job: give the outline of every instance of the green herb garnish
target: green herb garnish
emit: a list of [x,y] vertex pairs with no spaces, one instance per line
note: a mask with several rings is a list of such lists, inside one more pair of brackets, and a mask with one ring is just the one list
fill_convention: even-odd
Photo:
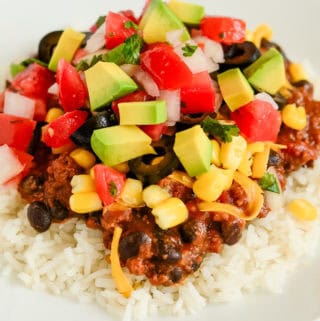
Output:
[[238,136],[239,134],[239,129],[236,125],[230,124],[223,124],[219,122],[219,121],[208,116],[201,122],[201,126],[205,132],[209,133],[210,135],[215,136],[219,138],[224,142],[231,142],[232,140],[232,136]]
[[187,43],[183,48],[182,46],[183,56],[188,57],[192,56],[197,49],[199,47],[196,45],[192,45]]
[[276,176],[271,173],[266,172],[262,178],[260,178],[259,182],[258,182],[262,189],[268,191],[280,194],[280,188],[277,181]]
[[140,29],[138,27],[133,21],[129,20],[130,21],[126,21],[124,24],[124,25],[126,29],[130,29],[132,28],[136,30]]
[[25,69],[30,65],[34,63],[36,63],[42,66],[47,67],[47,64],[43,62],[38,59],[34,58],[28,58],[17,64],[11,64],[10,69],[11,76],[14,77],[19,73]]
[[95,25],[97,29],[105,22],[106,16],[102,15],[104,16],[99,16],[95,23]]
[[116,184],[112,181],[109,183],[109,190],[110,194],[114,197],[116,196],[118,191],[117,188]]

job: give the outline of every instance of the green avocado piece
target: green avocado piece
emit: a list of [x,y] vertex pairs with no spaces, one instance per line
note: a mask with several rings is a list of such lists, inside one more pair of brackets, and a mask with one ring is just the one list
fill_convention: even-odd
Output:
[[284,60],[282,55],[276,48],[271,48],[266,52],[258,59],[244,70],[244,73],[253,87],[257,90],[266,92],[272,95],[276,94],[280,88],[286,84],[286,77]]
[[191,177],[199,175],[208,171],[210,167],[210,163],[212,154],[212,145],[209,139],[199,124],[192,127],[183,131],[178,132],[176,135],[173,149],[175,153],[187,172]]
[[78,49],[85,38],[85,34],[75,31],[70,28],[66,28],[63,32],[59,39],[57,45],[49,62],[48,67],[52,72],[57,70],[58,63],[61,58],[65,59],[66,61],[71,62],[72,59],[75,53]]
[[203,6],[191,3],[179,1],[177,0],[170,0],[168,3],[168,7],[172,10],[183,23],[190,25],[196,25],[200,24],[201,20],[204,16],[205,14],[205,10]]
[[137,90],[138,86],[119,66],[114,63],[108,62],[102,62],[100,61],[90,68],[85,71],[85,77],[88,89],[91,109],[94,111],[110,103],[114,100],[122,97]]
[[226,71],[218,75],[218,82],[223,98],[231,111],[233,111],[244,105],[248,103],[254,99],[254,92],[249,83],[239,68],[234,68]]
[[120,119],[120,125],[140,125],[157,124],[164,123],[167,119],[167,112],[166,105],[165,101],[159,101],[128,102],[120,103],[118,104]]
[[139,26],[143,31],[143,38],[146,43],[165,42],[167,41],[166,32],[181,29],[183,30],[180,40],[183,42],[189,40],[190,36],[186,28],[183,23],[173,12],[168,6],[168,5],[161,0],[151,0],[140,22]]
[[136,126],[126,126],[118,125],[95,130],[94,131],[91,137],[91,146],[94,152],[103,163],[109,166],[113,166],[146,154],[156,154],[154,150],[151,146],[152,139],[139,128]]

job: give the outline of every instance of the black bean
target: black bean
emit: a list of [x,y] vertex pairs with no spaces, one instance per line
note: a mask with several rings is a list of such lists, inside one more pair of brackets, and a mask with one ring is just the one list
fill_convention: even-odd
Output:
[[171,272],[170,270],[169,276],[170,280],[174,283],[176,283],[180,281],[182,277],[183,273],[181,268],[179,267],[174,268]]
[[272,150],[270,150],[270,152],[268,162],[268,166],[277,166],[281,164],[282,163],[282,159],[280,155],[276,152]]
[[50,211],[45,204],[41,202],[35,201],[29,205],[27,213],[27,216],[31,226],[36,230],[39,232],[44,232],[49,229],[50,226],[52,221]]
[[143,232],[134,232],[129,234],[122,239],[121,240],[119,246],[119,251],[120,257],[122,260],[126,260],[132,257],[135,257],[139,255],[140,246],[145,243],[151,241],[150,237],[145,233]]
[[59,220],[63,220],[67,218],[69,214],[69,212],[67,208],[61,204],[58,200],[55,200],[53,201],[54,205],[51,209],[51,215],[53,219]]
[[229,245],[232,245],[238,242],[240,239],[242,235],[242,229],[240,226],[239,222],[235,220],[235,221],[230,222],[224,221],[221,226],[222,228],[222,234],[224,242]]
[[190,220],[181,226],[180,231],[181,237],[183,242],[186,243],[192,243],[196,238],[196,231],[195,224],[194,220]]

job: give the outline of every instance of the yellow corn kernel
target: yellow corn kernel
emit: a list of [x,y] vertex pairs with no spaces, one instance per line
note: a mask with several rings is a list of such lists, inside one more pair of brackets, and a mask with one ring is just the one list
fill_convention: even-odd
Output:
[[218,168],[212,165],[209,171],[199,176],[193,185],[193,191],[197,197],[205,201],[214,201],[218,199],[222,192],[230,187],[232,183],[234,171],[229,169],[224,169]]
[[212,141],[211,139],[212,149],[211,163],[217,166],[219,166],[221,165],[220,156],[220,146],[218,142],[219,141],[217,141],[213,139]]
[[143,201],[142,194],[143,186],[141,181],[136,179],[128,178],[127,178],[124,186],[120,196],[121,200],[127,205],[131,207],[134,207],[142,205]]
[[263,152],[259,152],[254,154],[253,158],[252,171],[252,177],[255,178],[262,178],[266,171],[270,153],[270,146],[267,144],[266,143]]
[[282,115],[282,120],[286,126],[296,130],[301,130],[306,127],[307,123],[307,120],[305,108],[301,106],[298,107],[294,104],[287,104],[283,109],[281,113]]
[[252,38],[252,42],[256,45],[257,49],[261,47],[261,42],[263,38],[267,40],[271,40],[273,32],[270,26],[266,24],[259,24],[255,30],[254,30]]
[[317,208],[308,201],[303,199],[297,199],[292,201],[287,205],[287,209],[292,213],[295,218],[302,220],[306,220],[311,221],[316,219],[318,215],[317,210]]
[[83,174],[79,175],[74,175],[71,181],[72,193],[78,193],[95,192],[96,190],[95,184],[93,179],[90,175]]
[[123,162],[121,163],[120,163],[112,167],[114,169],[122,173],[128,173],[130,169],[128,163],[129,162]]
[[245,33],[245,37],[246,41],[252,41],[253,39],[253,32],[251,30],[247,29],[246,29]]
[[96,163],[96,159],[94,155],[94,154],[87,150],[82,148],[77,148],[70,153],[70,155],[79,166],[85,169],[90,169]]
[[247,143],[245,139],[240,135],[238,136],[232,136],[232,141],[230,142],[226,142],[221,144],[220,154],[220,158],[222,165],[223,168],[228,169],[236,170],[239,166],[244,154],[246,151],[247,147]]
[[238,171],[247,176],[251,176],[252,174],[251,165],[252,167],[252,154],[248,151],[243,154],[243,157],[238,168]]
[[304,68],[301,64],[297,63],[290,63],[288,68],[289,70],[290,75],[293,83],[303,80],[307,80],[307,78],[308,78]]
[[74,145],[72,144],[68,144],[57,148],[51,148],[52,154],[56,155],[64,153],[69,152],[74,148]]
[[194,181],[194,179],[190,177],[187,173],[182,171],[174,170],[169,176],[169,177],[178,182],[179,182],[187,187],[192,188]]
[[150,185],[144,189],[142,194],[143,198],[143,200],[148,207],[153,208],[158,204],[167,199],[171,197],[171,196],[168,192],[168,191],[158,185]]
[[64,112],[61,108],[53,107],[54,108],[50,108],[47,113],[45,119],[46,122],[49,123],[58,118],[64,114]]
[[155,217],[156,222],[159,227],[164,230],[178,225],[184,222],[188,217],[188,210],[186,206],[183,201],[178,198],[173,197],[165,200],[158,204],[152,209],[152,213]]
[[265,145],[264,142],[253,142],[255,143],[251,143],[247,145],[247,150],[252,154],[259,152],[263,152],[264,150]]
[[84,214],[100,210],[103,208],[102,203],[100,199],[98,194],[95,192],[88,192],[86,193],[76,193],[72,195],[71,196],[69,200],[69,204],[72,211],[79,214]]

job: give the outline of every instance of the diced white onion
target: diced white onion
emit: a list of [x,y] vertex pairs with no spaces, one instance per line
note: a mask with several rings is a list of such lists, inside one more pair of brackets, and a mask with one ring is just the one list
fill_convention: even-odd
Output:
[[149,95],[153,97],[158,97],[160,94],[159,89],[157,85],[149,74],[140,68],[138,68],[133,76],[134,79],[144,88],[148,95]]
[[18,159],[16,155],[12,149],[7,145],[6,144],[0,146],[0,185],[5,183],[19,174],[23,171],[24,167]]
[[124,64],[119,67],[128,75],[128,76],[133,77],[133,76],[137,71],[140,68],[139,65],[131,64]]
[[255,97],[256,100],[259,100],[267,102],[271,104],[275,110],[278,110],[279,108],[278,104],[274,101],[274,100],[268,93],[262,92],[255,95]]
[[175,53],[184,61],[191,71],[194,74],[198,73],[212,69],[212,65],[209,65],[208,62],[209,62],[202,50],[198,47],[191,56],[184,56],[183,48],[188,44],[192,46],[197,45],[194,41],[188,41],[179,45],[174,48]]
[[105,43],[105,23],[103,23],[91,36],[87,41],[86,45],[84,49],[89,53],[91,53],[95,52],[100,49],[104,47]]
[[176,122],[180,120],[180,90],[160,90],[160,94],[159,98],[160,100],[164,100],[166,103],[167,111],[167,115],[168,125],[172,126]]
[[183,29],[179,29],[175,30],[172,30],[167,32],[166,35],[167,42],[173,46],[174,47],[175,47],[181,44],[181,40],[180,40],[182,35],[184,31]]
[[11,91],[7,91],[5,92],[4,101],[4,108],[3,113],[13,115],[30,119],[33,119],[35,108],[35,101],[32,99],[21,95],[17,93],[9,92]]
[[207,57],[212,59],[215,63],[222,63],[225,61],[224,58],[224,53],[222,45],[219,43],[204,36],[198,36],[193,38],[193,40],[197,43],[203,43],[204,47],[204,52]]
[[59,87],[57,83],[54,83],[50,88],[49,86],[48,93],[50,94],[58,96],[59,92]]

